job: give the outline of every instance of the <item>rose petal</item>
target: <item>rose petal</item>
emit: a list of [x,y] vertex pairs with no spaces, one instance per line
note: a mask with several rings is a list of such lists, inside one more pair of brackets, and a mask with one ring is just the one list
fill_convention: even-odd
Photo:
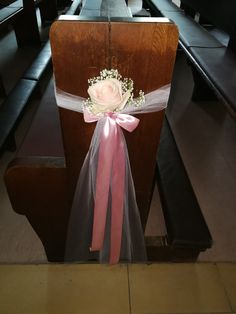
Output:
[[131,93],[130,93],[129,89],[123,96],[122,102],[120,104],[116,109],[120,111],[124,108],[129,98]]

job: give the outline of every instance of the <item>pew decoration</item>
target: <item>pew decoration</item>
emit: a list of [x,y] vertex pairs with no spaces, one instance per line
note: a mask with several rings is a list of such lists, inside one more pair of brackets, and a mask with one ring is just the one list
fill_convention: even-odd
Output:
[[[89,86],[88,90],[89,98],[85,99],[55,88],[55,93],[58,106],[70,110],[83,113],[85,123],[97,122],[90,146],[79,175],[72,205],[68,233],[65,260],[71,262],[86,261],[92,259],[98,259],[102,263],[116,264],[120,261],[129,262],[146,262],[145,242],[135,195],[135,190],[130,167],[128,152],[124,135],[122,129],[132,133],[138,126],[140,120],[133,115],[148,113],[163,110],[167,105],[171,85],[166,85],[146,95],[140,90],[138,98],[134,98],[134,85],[132,79],[122,78],[118,71],[105,69],[96,77],[88,80]],[[140,150],[142,145],[140,142]]]

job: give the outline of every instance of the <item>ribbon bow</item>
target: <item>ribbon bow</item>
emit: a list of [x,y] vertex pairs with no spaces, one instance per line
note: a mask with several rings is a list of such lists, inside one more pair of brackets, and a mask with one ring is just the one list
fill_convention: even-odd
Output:
[[96,184],[93,227],[91,251],[102,251],[104,238],[108,205],[109,191],[111,191],[111,220],[110,265],[119,262],[121,246],[122,231],[124,204],[125,182],[125,161],[124,142],[121,128],[131,132],[139,125],[139,119],[128,114],[114,113],[106,113],[103,117],[99,117],[90,113],[86,110],[84,110],[84,118],[85,122],[95,122],[102,118],[105,118],[105,123],[101,135],[100,140],[97,171]]

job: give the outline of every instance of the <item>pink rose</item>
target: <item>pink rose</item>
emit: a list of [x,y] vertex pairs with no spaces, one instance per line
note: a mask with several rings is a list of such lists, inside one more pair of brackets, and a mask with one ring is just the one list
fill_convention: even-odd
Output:
[[130,91],[125,92],[127,93],[122,94],[122,84],[119,80],[112,78],[108,78],[98,82],[88,88],[88,93],[93,104],[92,110],[94,114],[100,113],[118,111],[122,110],[127,102],[130,96]]

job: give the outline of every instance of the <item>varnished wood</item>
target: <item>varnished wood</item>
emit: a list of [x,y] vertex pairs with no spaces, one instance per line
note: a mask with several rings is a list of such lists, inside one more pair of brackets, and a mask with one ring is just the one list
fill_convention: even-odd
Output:
[[5,175],[5,180],[9,197],[14,209],[17,213],[26,215],[27,218],[43,243],[47,257],[49,261],[63,261],[69,214],[69,208],[68,199],[66,193],[66,170],[64,162],[64,158],[44,157],[30,157],[26,158],[17,158],[9,165]]
[[[135,81],[136,93],[141,89],[146,93],[154,90],[170,82],[173,68],[178,37],[176,27],[170,23],[158,23],[154,21],[144,24],[137,19],[129,22],[123,21],[100,22],[95,24],[88,22],[59,21],[54,24],[51,31],[52,52],[55,76],[58,87],[68,92],[87,97],[87,79],[99,74],[99,71],[105,68],[116,68],[125,77],[130,77]],[[155,113],[142,115],[139,127],[131,134],[126,134],[131,164],[142,221],[143,227],[145,227],[152,195],[152,188],[154,175],[156,155],[164,111]],[[88,150],[95,124],[85,124],[82,114],[69,111],[65,109],[60,109],[63,136],[68,174],[68,182],[70,197],[72,199],[77,178],[85,156]]]
[[[100,70],[106,68],[108,57],[108,46],[109,40],[108,36],[109,30],[109,26],[107,22],[82,22],[79,23],[75,22],[57,22],[52,26],[51,33],[51,38],[52,56],[56,83],[59,88],[70,93],[81,96],[87,97],[88,79],[99,74]],[[73,196],[75,187],[81,166],[88,150],[89,146],[95,126],[94,123],[85,125],[83,117],[80,113],[76,113],[65,109],[60,109],[60,116],[61,120],[67,169],[68,171],[68,191],[71,201]],[[75,137],[77,140],[77,145],[75,142]]]
[[[174,25],[170,24],[150,22],[143,25],[137,18],[137,22],[129,23],[127,27],[127,22],[112,22],[110,36],[111,48],[111,67],[116,69],[125,77],[131,77],[135,83],[135,91],[137,95],[140,89],[147,93],[171,82],[172,71],[174,64],[176,47],[177,31]],[[143,228],[145,228],[149,211],[152,194],[152,189],[156,160],[156,154],[158,146],[164,111],[153,113],[141,115],[139,127],[132,133],[126,132],[125,136],[127,141],[132,172],[136,191],[136,195],[141,217]],[[129,44],[124,46],[124,42]]]

